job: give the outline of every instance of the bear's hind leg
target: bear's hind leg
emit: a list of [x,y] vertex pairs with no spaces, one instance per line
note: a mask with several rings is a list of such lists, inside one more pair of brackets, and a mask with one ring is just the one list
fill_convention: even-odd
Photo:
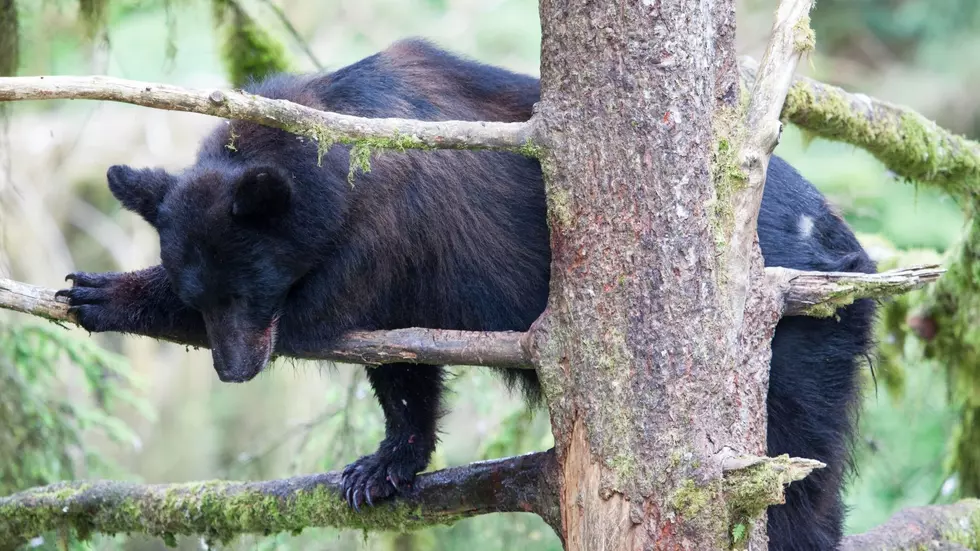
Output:
[[436,444],[436,426],[441,413],[441,401],[444,374],[442,366],[403,364],[388,364],[367,369],[368,377],[384,413],[386,424],[386,436],[375,453],[361,458],[346,467],[343,474],[344,495],[349,504],[357,510],[364,503],[372,505],[373,501],[390,497],[398,491],[410,488],[417,473],[427,467]]

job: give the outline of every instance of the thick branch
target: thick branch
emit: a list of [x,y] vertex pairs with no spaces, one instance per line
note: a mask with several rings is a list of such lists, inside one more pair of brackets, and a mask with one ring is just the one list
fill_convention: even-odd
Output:
[[954,504],[911,508],[898,512],[887,522],[865,533],[845,537],[839,547],[840,551],[903,551],[913,549],[940,549],[950,551],[965,551],[976,548],[977,543],[980,539],[980,499],[966,499]]
[[0,78],[0,101],[55,99],[85,99],[115,101],[159,109],[199,113],[230,119],[239,119],[277,128],[317,140],[323,148],[333,143],[360,143],[371,148],[418,149],[483,149],[512,150],[531,155],[536,153],[533,123],[511,123],[458,121],[432,122],[404,119],[371,119],[321,111],[284,100],[274,100],[238,91],[223,90],[196,90],[161,84],[141,82],[102,76],[40,76]]
[[552,512],[558,500],[549,481],[555,465],[552,451],[481,462],[420,475],[412,492],[394,501],[354,512],[341,496],[341,475],[337,472],[261,482],[214,481],[177,484],[143,485],[111,481],[59,483],[29,490],[0,499],[0,549],[12,548],[46,532],[73,528],[82,535],[94,532],[109,534],[134,532],[169,538],[178,535],[203,535],[215,540],[227,540],[236,535],[298,531],[308,527],[333,527],[372,530],[406,530],[436,524],[447,524],[463,518],[496,512],[535,512],[554,522]]
[[[422,363],[442,365],[472,365],[496,367],[533,369],[530,334],[518,332],[480,332],[411,328],[389,331],[358,331],[348,333],[330,349],[308,355],[303,358],[373,365],[393,362]],[[831,316],[837,308],[861,298],[878,298],[905,293],[937,279],[945,270],[936,266],[921,266],[894,270],[877,274],[808,272],[779,268],[766,268],[768,282],[781,290],[784,298],[783,315]],[[26,313],[57,322],[77,324],[63,298],[56,298],[54,290],[0,278],[0,308]]]
[[946,270],[936,265],[930,265],[897,269],[875,274],[828,272],[807,272],[783,268],[766,268],[770,280],[783,288],[784,303],[783,316],[795,316],[799,315],[819,317],[833,316],[838,308],[851,304],[857,299],[868,298],[876,299],[905,293],[923,287],[927,284],[936,281]]
[[782,127],[779,116],[801,55],[813,49],[813,33],[809,25],[809,14],[814,0],[783,0],[779,3],[772,30],[772,34],[758,71],[758,76],[751,88],[750,102],[746,116],[745,140],[741,145],[741,166],[747,185],[734,196],[734,226],[728,252],[728,272],[733,282],[732,298],[735,302],[734,312],[740,317],[744,308],[750,276],[750,265],[755,242],[757,221],[762,200],[769,158],[779,141]]
[[[866,95],[849,93],[840,88],[806,78],[796,78],[786,98],[781,117],[813,134],[828,139],[848,143],[866,150],[900,177],[935,185],[949,193],[961,197],[969,197],[980,191],[980,144],[944,130],[935,123],[911,109],[872,98]],[[740,63],[742,80],[748,87],[756,80],[758,64],[750,58],[741,58]]]
[[[557,529],[560,524],[555,478],[557,473],[553,450],[508,458],[474,463],[420,475],[411,493],[393,501],[353,512],[341,495],[341,475],[337,472],[258,482],[215,481],[148,485],[109,481],[56,483],[0,498],[0,549],[10,549],[46,532],[73,529],[82,536],[92,533],[139,533],[168,538],[178,535],[202,535],[220,542],[242,534],[262,534],[301,530],[308,527],[328,527],[374,530],[408,530],[438,524],[448,524],[464,518],[497,512],[533,512]],[[768,492],[773,493],[772,503],[780,502],[783,487],[824,465],[818,461],[796,458],[736,457],[724,463],[726,491],[741,502],[768,503]]]
[[[525,332],[483,332],[411,328],[390,331],[357,331],[348,333],[330,349],[304,356],[304,359],[316,359],[370,365],[397,362],[420,363],[443,365],[477,365],[495,367],[533,369],[525,341]],[[57,322],[77,324],[64,298],[56,298],[53,290],[0,278],[0,308],[26,313]]]

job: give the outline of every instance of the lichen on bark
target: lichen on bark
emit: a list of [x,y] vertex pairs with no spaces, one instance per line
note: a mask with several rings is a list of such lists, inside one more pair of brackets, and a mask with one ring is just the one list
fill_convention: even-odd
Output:
[[[744,104],[740,103],[735,107],[720,108],[714,113],[713,136],[715,145],[711,167],[711,173],[714,186],[714,195],[709,203],[713,213],[710,219],[714,236],[716,249],[721,253],[726,251],[735,223],[735,198],[748,184],[748,179],[741,165],[740,151],[744,140],[745,109]],[[723,273],[724,269],[717,272]]]
[[812,27],[809,15],[800,19],[793,27],[795,38],[794,47],[797,52],[804,53],[812,52],[815,48],[816,37],[815,32]]

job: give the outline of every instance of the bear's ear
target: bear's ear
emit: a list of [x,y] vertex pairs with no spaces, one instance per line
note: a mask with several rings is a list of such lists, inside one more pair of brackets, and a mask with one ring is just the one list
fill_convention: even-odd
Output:
[[232,210],[232,216],[243,221],[267,221],[283,215],[288,211],[292,196],[292,186],[287,175],[273,168],[251,168],[239,180],[236,186]]
[[149,223],[155,227],[159,207],[167,193],[173,186],[177,179],[162,169],[143,169],[137,170],[125,165],[116,165],[109,168],[107,172],[107,179],[111,192],[122,204],[125,208],[143,217]]

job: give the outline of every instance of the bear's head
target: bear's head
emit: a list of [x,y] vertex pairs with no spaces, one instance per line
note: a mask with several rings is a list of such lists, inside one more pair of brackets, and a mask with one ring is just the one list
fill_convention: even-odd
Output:
[[312,265],[308,249],[290,228],[295,199],[291,175],[274,167],[227,168],[211,169],[198,166],[176,176],[160,169],[135,169],[125,166],[112,166],[106,174],[111,191],[124,207],[140,215],[159,233],[162,262],[174,290],[182,302],[201,313],[205,322],[215,370],[223,382],[243,382],[252,379],[265,367],[275,350],[278,319],[291,287],[308,272]]

